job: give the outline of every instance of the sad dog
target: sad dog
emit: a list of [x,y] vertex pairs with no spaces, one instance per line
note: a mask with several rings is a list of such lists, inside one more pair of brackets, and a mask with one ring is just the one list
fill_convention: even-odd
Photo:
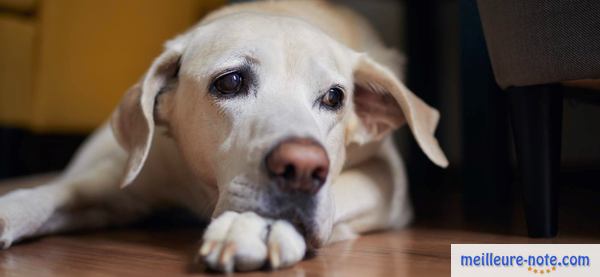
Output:
[[445,167],[448,163],[434,136],[439,114],[410,91],[401,81],[401,56],[383,45],[365,20],[346,9],[317,1],[281,1],[238,4],[215,11],[185,33],[166,43],[164,51],[152,64],[145,75],[126,93],[107,124],[99,128],[81,148],[65,172],[52,182],[35,188],[16,190],[0,197],[0,247],[5,248],[24,238],[83,228],[97,228],[135,221],[161,207],[176,206],[188,209],[200,218],[210,219],[199,254],[208,267],[222,271],[245,271],[258,269],[266,264],[275,269],[292,265],[300,261],[308,250],[336,240],[351,239],[364,232],[405,226],[412,218],[404,166],[390,136],[393,130],[407,124],[420,147],[435,164]]

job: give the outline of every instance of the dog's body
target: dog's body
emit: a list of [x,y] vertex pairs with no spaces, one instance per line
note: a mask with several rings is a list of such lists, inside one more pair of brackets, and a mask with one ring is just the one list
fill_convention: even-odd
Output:
[[[128,223],[165,206],[185,207],[202,219],[213,219],[206,231],[200,253],[209,267],[219,270],[254,270],[268,262],[274,268],[292,265],[304,257],[306,250],[336,240],[352,238],[363,232],[404,226],[412,219],[405,173],[402,162],[389,135],[390,131],[407,122],[425,153],[438,165],[446,166],[447,162],[433,135],[439,115],[400,83],[400,60],[394,52],[385,48],[364,20],[349,11],[320,2],[288,1],[284,2],[263,2],[235,5],[214,12],[189,31],[167,43],[165,51],[153,64],[144,78],[127,93],[112,117],[112,128],[107,124],[100,128],[81,149],[65,172],[53,182],[36,188],[16,190],[0,198],[0,246],[6,248],[19,239],[63,231]],[[295,167],[297,176],[308,165],[308,180],[279,174],[277,162],[272,167],[269,155],[282,144],[319,154],[324,158],[282,152],[283,157]],[[303,143],[287,142],[289,137],[310,139]],[[238,89],[231,96],[220,88],[232,88]],[[339,93],[344,93],[349,100],[341,103]]]

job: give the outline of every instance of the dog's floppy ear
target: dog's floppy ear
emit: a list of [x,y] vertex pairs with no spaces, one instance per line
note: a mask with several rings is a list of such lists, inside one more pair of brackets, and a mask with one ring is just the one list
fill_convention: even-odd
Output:
[[446,167],[448,162],[434,135],[439,118],[439,112],[428,105],[409,90],[390,69],[379,64],[365,54],[360,54],[354,67],[354,105],[359,124],[354,124],[349,140],[361,144],[380,139],[390,132],[407,122],[419,146],[429,158],[438,166]]
[[120,144],[129,154],[125,175],[120,187],[128,186],[137,176],[140,172],[148,156],[154,134],[156,118],[155,117],[155,106],[159,95],[174,87],[173,85],[176,81],[182,53],[182,47],[176,47],[172,44],[167,44],[166,50],[154,61],[150,68],[140,82],[133,86],[125,95],[122,99],[118,107],[112,116],[111,123],[114,134]]

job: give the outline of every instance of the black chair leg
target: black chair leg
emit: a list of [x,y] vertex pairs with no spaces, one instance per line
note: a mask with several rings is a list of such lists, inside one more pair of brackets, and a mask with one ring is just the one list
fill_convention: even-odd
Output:
[[511,110],[513,134],[523,189],[524,197],[524,204],[529,237],[554,237],[557,233],[557,201],[558,179],[560,167],[561,134],[562,120],[562,88],[558,85],[540,85],[536,86],[508,88]]

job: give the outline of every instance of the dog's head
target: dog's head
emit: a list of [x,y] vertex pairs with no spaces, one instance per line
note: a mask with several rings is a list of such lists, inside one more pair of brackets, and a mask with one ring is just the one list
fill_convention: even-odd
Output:
[[351,50],[310,25],[299,20],[283,17],[239,14],[204,23],[167,44],[164,53],[156,59],[141,82],[130,90],[113,117],[113,129],[119,141],[131,153],[124,185],[131,183],[139,173],[149,153],[156,126],[164,126],[178,147],[180,154],[199,183],[216,186],[219,192],[215,215],[227,210],[255,212],[266,217],[288,219],[316,245],[327,238],[331,229],[334,208],[329,186],[344,166],[349,144],[362,145],[380,140],[391,131],[407,122],[421,148],[436,164],[444,166],[447,162],[433,135],[439,117],[438,113],[410,92],[391,70],[377,63],[368,56]]

